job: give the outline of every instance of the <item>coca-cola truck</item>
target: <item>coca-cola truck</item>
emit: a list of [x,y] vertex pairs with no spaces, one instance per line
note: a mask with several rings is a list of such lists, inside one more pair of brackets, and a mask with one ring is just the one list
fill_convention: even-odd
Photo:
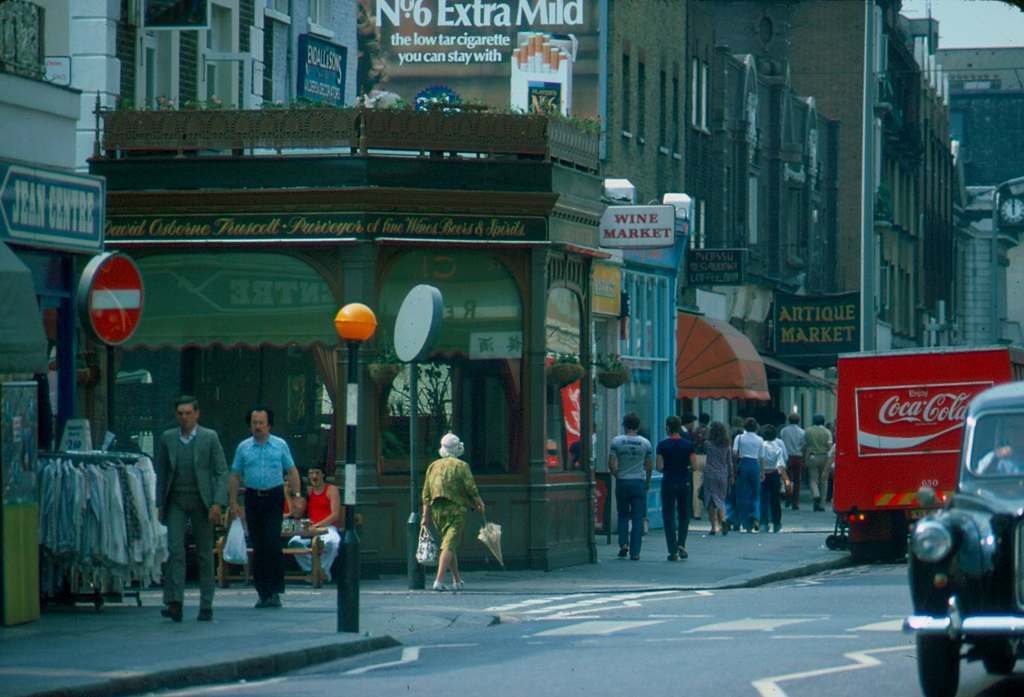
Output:
[[833,506],[842,521],[849,523],[848,541],[854,558],[900,557],[905,553],[908,525],[925,512],[916,495],[921,486],[930,486],[943,501],[955,488],[965,414],[971,398],[994,384],[1024,379],[1024,352],[1008,347],[979,348],[931,348],[845,354],[839,357]]

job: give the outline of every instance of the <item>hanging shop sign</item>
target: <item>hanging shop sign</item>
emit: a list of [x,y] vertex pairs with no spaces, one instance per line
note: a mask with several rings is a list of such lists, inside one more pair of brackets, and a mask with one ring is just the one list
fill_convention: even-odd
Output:
[[774,343],[776,356],[817,365],[834,365],[838,354],[860,350],[860,304],[859,291],[848,293],[819,296],[804,296],[776,292],[774,300]]
[[143,7],[143,24],[146,29],[209,29],[209,0],[144,0]]
[[744,281],[744,273],[746,249],[691,249],[686,252],[686,277],[688,286],[733,285],[742,285]]
[[100,177],[72,173],[58,169],[24,165],[0,160],[0,240],[29,246],[92,254],[103,250],[103,238],[105,195],[105,180]]
[[591,290],[592,312],[597,315],[616,317],[620,316],[622,292],[621,271],[619,266],[594,262],[591,281]]
[[241,215],[185,214],[146,216],[109,216],[106,228],[107,239],[121,243],[178,240],[193,242],[220,242],[262,240],[335,240],[342,238],[374,239],[383,237],[417,239],[535,241],[547,239],[547,223],[543,217],[506,217],[484,216],[354,213],[267,213]]
[[307,100],[337,106],[343,106],[345,101],[345,82],[347,67],[347,48],[307,34],[301,34],[298,40],[298,51],[300,59],[298,66],[297,96]]
[[143,287],[141,273],[133,260],[124,254],[107,253],[95,256],[83,271],[78,290],[79,309],[84,319],[83,323],[94,338],[108,345],[118,345],[130,338],[138,326],[143,309]]
[[675,241],[675,208],[670,205],[654,205],[650,206],[608,206],[602,216],[600,226],[600,243],[601,247],[634,249],[643,248],[672,247]]
[[599,9],[602,0],[475,0],[468,2],[449,0],[369,0],[377,40],[360,43],[361,73],[373,76],[367,91],[391,92],[421,109],[437,104],[480,102],[491,106],[533,112],[557,111],[565,115],[596,117],[599,113],[598,67],[600,46]]

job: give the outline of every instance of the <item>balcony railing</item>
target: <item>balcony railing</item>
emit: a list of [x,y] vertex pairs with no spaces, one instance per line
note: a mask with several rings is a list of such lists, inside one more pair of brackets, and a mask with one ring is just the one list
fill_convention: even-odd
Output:
[[243,154],[261,150],[279,153],[289,149],[349,148],[352,154],[365,155],[373,151],[409,151],[426,156],[460,156],[467,153],[482,156],[512,156],[550,160],[588,172],[598,171],[598,135],[559,117],[470,111],[421,111],[390,109],[301,108],[297,109],[232,110],[98,111],[102,126],[95,153],[97,157],[118,158],[133,154],[200,154],[204,152]]
[[22,0],[2,0],[0,4],[0,71],[37,79],[43,79],[45,72],[44,28],[44,8]]

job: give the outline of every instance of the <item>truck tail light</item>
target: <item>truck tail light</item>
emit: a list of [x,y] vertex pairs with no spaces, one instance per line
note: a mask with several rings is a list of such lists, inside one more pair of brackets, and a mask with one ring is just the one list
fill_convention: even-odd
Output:
[[866,514],[860,513],[852,513],[848,515],[848,523],[852,524],[860,522],[864,522],[866,519]]

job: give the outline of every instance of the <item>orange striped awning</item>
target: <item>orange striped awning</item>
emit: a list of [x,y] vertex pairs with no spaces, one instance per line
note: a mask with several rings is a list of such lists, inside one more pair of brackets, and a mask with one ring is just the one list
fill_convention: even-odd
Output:
[[680,312],[677,317],[676,339],[677,343],[676,376],[677,398],[744,399],[766,401],[770,400],[764,363],[748,338],[727,322]]

